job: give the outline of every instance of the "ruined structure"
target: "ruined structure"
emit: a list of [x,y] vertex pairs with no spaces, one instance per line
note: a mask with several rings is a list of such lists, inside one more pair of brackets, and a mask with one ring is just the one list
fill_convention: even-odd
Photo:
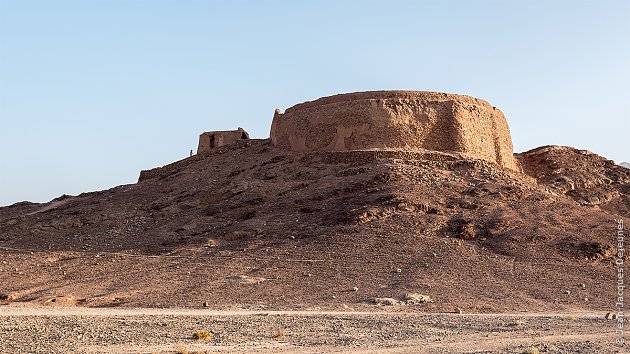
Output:
[[505,169],[520,170],[518,163],[515,159],[508,124],[502,112],[483,100],[463,95],[415,91],[375,91],[335,95],[296,105],[281,113],[278,109],[274,116],[271,129],[271,141],[275,146],[299,152],[320,151],[340,151],[374,149],[394,149],[415,150],[422,149],[449,152],[457,152],[494,162]]
[[249,139],[249,135],[244,129],[239,127],[237,130],[227,131],[217,131],[205,132],[199,135],[199,142],[197,152],[198,153],[205,151],[208,151],[212,149],[232,143],[238,140]]

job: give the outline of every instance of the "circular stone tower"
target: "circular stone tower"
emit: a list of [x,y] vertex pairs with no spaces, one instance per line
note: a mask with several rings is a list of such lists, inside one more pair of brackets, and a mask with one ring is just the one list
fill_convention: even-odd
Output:
[[504,168],[520,171],[513,154],[513,148],[508,125],[503,113],[484,100],[462,95],[417,91],[375,91],[335,95],[296,105],[281,113],[277,110],[273,119],[270,136],[273,144],[278,147],[300,152],[321,151],[342,151],[376,149],[394,149],[411,150],[422,149],[447,152],[458,152],[493,162]]

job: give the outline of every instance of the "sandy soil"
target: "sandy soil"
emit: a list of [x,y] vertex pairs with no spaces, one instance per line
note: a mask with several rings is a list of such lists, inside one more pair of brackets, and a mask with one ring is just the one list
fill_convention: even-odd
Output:
[[[0,307],[0,353],[195,353],[396,353],[418,352],[423,353],[522,353],[535,348],[542,353],[627,353],[627,347],[616,344],[615,321],[605,320],[603,313],[445,314],[410,314],[386,312],[286,311],[257,311],[245,310],[223,311],[199,309],[88,308],[87,308]],[[193,339],[193,333],[199,329],[213,332],[213,338],[206,341]]]

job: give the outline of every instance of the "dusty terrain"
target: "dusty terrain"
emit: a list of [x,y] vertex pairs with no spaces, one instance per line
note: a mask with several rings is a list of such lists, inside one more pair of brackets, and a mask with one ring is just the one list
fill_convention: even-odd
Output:
[[[516,155],[525,173],[507,171],[490,162],[458,154],[421,150],[380,150],[298,153],[275,148],[268,140],[249,140],[226,146],[142,174],[140,183],[74,196],[62,196],[44,205],[24,202],[0,209],[0,306],[0,352],[173,352],[175,343],[184,342],[191,351],[280,352],[410,352],[521,352],[534,345],[544,352],[614,352],[623,348],[614,345],[614,321],[602,319],[605,312],[614,310],[617,271],[614,262],[617,219],[630,223],[630,171],[590,152],[567,147],[544,147]],[[199,313],[150,315],[146,313],[94,314],[90,307],[188,308]],[[232,311],[308,310],[337,311],[335,314],[236,314]],[[210,343],[198,343],[191,338],[191,331],[203,328],[221,333]],[[80,311],[52,316],[40,308],[29,315],[19,312],[23,306]],[[228,313],[203,313],[205,307]],[[531,317],[523,312],[548,313]],[[504,313],[483,316],[470,313]],[[281,327],[287,333],[275,338]]]
[[204,303],[215,308],[264,305],[276,309],[318,307],[326,309],[374,308],[373,299],[415,293],[431,296],[432,302],[407,307],[408,311],[452,312],[456,306],[467,312],[611,310],[615,300],[615,220],[630,215],[630,170],[589,152],[563,147],[548,147],[517,155],[529,175],[509,172],[485,161],[429,151],[371,151],[296,153],[274,148],[267,140],[251,140],[231,145],[146,173],[140,183],[76,196],[63,196],[45,204],[21,203],[0,209],[0,291],[13,302],[60,306],[82,306],[201,307]]
[[[614,344],[616,339],[613,322],[604,320],[600,314],[574,314],[458,315],[449,314],[431,315],[374,312],[368,313],[306,311],[295,312],[128,309],[66,309],[12,308],[0,312],[0,353],[173,353],[177,352],[202,353],[408,353],[442,353],[465,352],[488,353],[521,353],[536,349],[543,353],[620,353],[624,349]],[[205,330],[212,334],[206,340],[194,339],[194,332]]]

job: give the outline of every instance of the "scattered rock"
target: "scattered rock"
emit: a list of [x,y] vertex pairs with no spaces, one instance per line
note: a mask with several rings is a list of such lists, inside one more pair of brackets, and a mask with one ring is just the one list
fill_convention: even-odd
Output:
[[217,245],[217,241],[213,239],[209,239],[204,246],[205,247],[216,247]]
[[351,289],[353,292],[357,292],[358,291],[358,287],[354,287]]
[[267,170],[262,174],[261,178],[264,180],[268,180],[276,178],[278,175],[275,171],[271,170]]
[[356,216],[355,221],[358,224],[362,224],[370,222],[376,220],[385,219],[395,215],[394,211],[391,209],[369,208],[368,210]]
[[381,305],[390,306],[400,305],[402,303],[398,300],[393,298],[374,298],[373,302],[377,305]]
[[433,302],[429,296],[413,293],[409,293],[398,297],[392,297],[374,298],[373,303],[380,305],[392,306],[401,305],[410,305]]
[[10,302],[15,300],[15,297],[11,294],[2,292],[1,294],[0,292],[0,301],[3,301]]
[[365,173],[369,171],[369,168],[363,167],[353,167],[351,168],[345,169],[338,172],[337,173],[336,175],[340,177],[345,176],[357,175],[360,174]]
[[605,319],[610,320],[615,320],[617,319],[617,315],[618,314],[609,312],[605,315]]
[[249,184],[247,181],[243,180],[238,180],[240,181],[235,181],[230,183],[227,188],[228,191],[233,195],[239,194],[244,192],[245,191],[249,188]]
[[416,293],[408,293],[403,296],[403,301],[407,304],[411,304],[428,303],[433,302],[433,301],[430,296],[418,294]]
[[248,238],[257,234],[256,230],[234,230],[236,231],[229,232],[223,235],[222,238],[223,239],[227,241],[234,241]]
[[251,277],[244,275],[233,275],[235,276],[230,276],[225,279],[227,279],[236,283],[241,284],[249,285],[252,284],[259,284],[265,281],[267,279],[263,278],[255,277]]
[[454,311],[454,313],[458,314],[462,314],[462,309],[461,309],[458,307],[456,307]]
[[467,222],[460,224],[459,233],[459,238],[465,240],[471,240],[475,238],[476,237],[476,233],[475,228],[473,224],[468,222]]

